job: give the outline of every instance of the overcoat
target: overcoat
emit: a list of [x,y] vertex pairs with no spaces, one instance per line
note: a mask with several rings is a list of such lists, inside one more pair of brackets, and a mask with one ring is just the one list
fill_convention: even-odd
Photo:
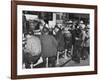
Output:
[[41,51],[43,51],[41,53],[42,57],[49,57],[56,56],[57,52],[57,42],[55,38],[51,35],[48,35],[44,34],[40,36],[42,49]]

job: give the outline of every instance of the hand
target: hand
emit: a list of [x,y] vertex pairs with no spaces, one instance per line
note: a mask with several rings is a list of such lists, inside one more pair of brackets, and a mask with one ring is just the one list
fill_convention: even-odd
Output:
[[78,36],[77,38],[76,36],[75,40],[79,40]]
[[85,45],[82,43],[81,46],[82,47]]

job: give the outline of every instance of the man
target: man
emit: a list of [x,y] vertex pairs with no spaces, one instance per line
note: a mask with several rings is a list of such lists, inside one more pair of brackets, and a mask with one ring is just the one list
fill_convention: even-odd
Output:
[[85,46],[88,53],[89,55],[90,51],[90,49],[89,51],[90,47],[90,27],[89,29],[90,25],[88,24],[87,23],[86,30],[86,41]]
[[30,33],[26,35],[26,43],[24,51],[24,55],[22,56],[24,56],[25,66],[27,68],[31,68],[31,66],[29,65],[33,64],[33,65],[39,60],[41,53],[41,46],[40,39],[38,37],[34,36],[33,36],[32,32],[28,32]]
[[57,27],[59,26],[57,24],[54,29],[55,33],[55,37],[58,43],[57,50],[60,52],[64,51],[64,47],[65,43],[64,40],[64,36],[62,32],[61,28]]
[[76,62],[76,63],[80,63],[80,59],[81,45],[81,39],[82,33],[81,35],[81,30],[82,29],[78,28],[78,24],[76,24],[75,27],[75,29],[73,29],[72,34],[72,39],[73,49],[72,60]]
[[69,54],[66,55],[70,56],[72,54],[70,53],[72,48],[72,38],[71,29],[73,25],[73,23],[70,19],[70,21],[68,21],[67,25],[64,29],[64,38],[65,44],[65,48]]
[[88,29],[89,31],[88,27],[87,27],[83,24],[81,24],[82,36],[82,41],[81,48],[82,46],[81,53],[81,59],[84,60],[88,57],[89,49],[89,36]]
[[48,59],[48,64],[49,62],[48,66],[50,67],[54,67],[55,65],[56,58],[57,50],[57,42],[53,36],[48,34],[49,32],[48,28],[46,27],[44,27],[43,30],[43,35],[40,36],[42,48],[42,53],[41,54],[43,59],[43,63],[46,65],[47,62],[46,61],[47,57]]

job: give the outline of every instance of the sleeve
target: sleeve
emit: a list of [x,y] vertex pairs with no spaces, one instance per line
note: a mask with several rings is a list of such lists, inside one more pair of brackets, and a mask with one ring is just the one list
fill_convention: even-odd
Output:
[[82,33],[82,39],[84,42],[86,35],[85,31],[84,30]]
[[82,41],[81,46],[84,46],[86,35],[85,31],[83,31],[82,34]]
[[30,54],[31,50],[31,40],[29,39],[27,39],[25,48],[25,52],[29,52]]
[[58,44],[58,43],[56,39],[52,36],[51,35],[52,41],[52,42],[57,48]]

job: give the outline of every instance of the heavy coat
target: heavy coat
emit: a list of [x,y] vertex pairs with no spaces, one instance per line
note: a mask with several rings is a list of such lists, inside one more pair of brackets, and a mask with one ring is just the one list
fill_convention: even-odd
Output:
[[44,58],[49,57],[56,56],[57,52],[57,42],[54,37],[50,35],[44,35],[46,34],[40,36],[41,41],[42,51],[41,53],[42,57],[46,57]]
[[58,43],[58,48],[57,46],[58,51],[63,51],[64,49],[65,44],[64,40],[64,36],[61,30],[60,31],[59,30],[55,36],[56,39]]
[[25,51],[29,53],[33,56],[35,56],[40,55],[41,51],[41,43],[39,38],[35,36],[31,36],[31,37],[27,39],[26,43],[26,47]]

